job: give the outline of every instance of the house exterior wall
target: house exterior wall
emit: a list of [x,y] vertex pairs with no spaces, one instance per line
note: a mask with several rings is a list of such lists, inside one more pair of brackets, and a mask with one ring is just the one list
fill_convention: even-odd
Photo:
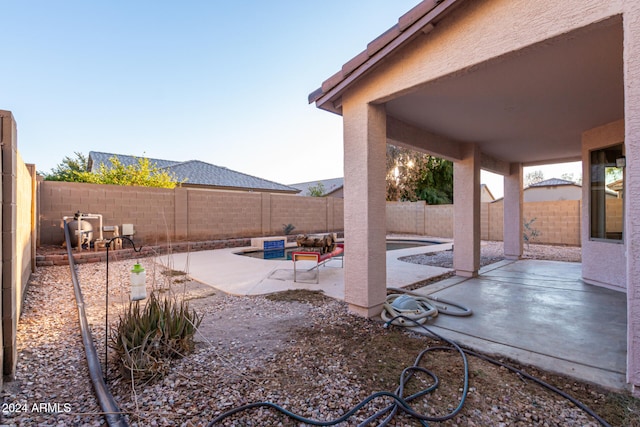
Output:
[[636,397],[640,397],[640,259],[638,255],[640,251],[640,4],[636,1],[627,1],[623,19],[624,33],[624,51],[625,123],[625,132],[624,136],[627,160],[625,174],[625,222],[624,226],[626,251],[629,255],[626,259],[627,303],[627,328],[628,332],[627,347],[627,379],[633,386],[633,391]]
[[524,201],[527,202],[553,201],[566,200],[581,200],[582,196],[582,187],[575,185],[562,185],[560,186],[528,187],[524,191]]
[[[583,279],[588,282],[622,290],[626,290],[626,252],[624,242],[605,241],[591,240],[590,235],[590,166],[590,151],[624,142],[625,134],[624,121],[620,120],[583,133],[582,144],[583,180],[582,204],[583,208],[582,219],[584,226],[582,232],[582,255],[583,259],[582,270]],[[612,208],[617,205],[620,220],[617,225],[621,227],[622,211],[622,199],[607,199],[607,208]]]

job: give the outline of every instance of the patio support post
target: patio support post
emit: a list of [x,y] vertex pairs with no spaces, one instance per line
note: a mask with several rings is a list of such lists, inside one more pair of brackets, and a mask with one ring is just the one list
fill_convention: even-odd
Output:
[[521,163],[512,163],[510,166],[510,174],[504,177],[503,231],[504,253],[505,258],[513,260],[520,259],[523,253],[523,181],[523,168]]
[[369,318],[378,315],[386,298],[386,253],[385,249],[386,229],[386,192],[385,188],[386,146],[386,113],[383,105],[374,105],[345,99],[343,103],[345,185],[344,190],[345,264],[345,300],[349,305],[350,311]]
[[626,167],[624,173],[624,197],[625,209],[624,238],[626,246],[627,317],[627,381],[631,385],[633,394],[640,399],[640,259],[638,255],[640,251],[640,29],[637,24],[640,20],[640,5],[635,2],[627,2],[625,15],[623,20],[624,38],[623,56],[624,60],[625,112],[625,145]]
[[454,268],[457,275],[467,277],[477,277],[480,263],[480,244],[481,238],[480,215],[480,170],[481,154],[477,144],[465,144],[461,150],[463,155],[461,160],[454,162]]

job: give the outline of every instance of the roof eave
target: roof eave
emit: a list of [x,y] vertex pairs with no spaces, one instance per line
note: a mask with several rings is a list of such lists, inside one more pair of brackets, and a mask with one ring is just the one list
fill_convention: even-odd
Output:
[[[356,81],[379,65],[390,55],[423,33],[429,33],[434,27],[435,21],[446,13],[450,12],[454,5],[464,0],[433,0],[429,2],[424,1],[408,12],[399,19],[398,24],[388,30],[369,44],[366,50],[359,54],[343,66],[342,70],[332,76],[324,82],[322,87],[311,93],[308,98],[310,104],[316,102],[316,107],[341,115],[342,111],[342,105],[341,98],[344,92]],[[355,67],[354,62],[361,62]]]

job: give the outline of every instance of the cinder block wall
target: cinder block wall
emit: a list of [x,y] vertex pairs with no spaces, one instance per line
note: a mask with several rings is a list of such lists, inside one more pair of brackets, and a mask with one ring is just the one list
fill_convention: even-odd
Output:
[[525,222],[530,221],[535,218],[535,220],[531,225],[532,228],[539,231],[539,236],[535,238],[534,242],[541,243],[573,245],[580,245],[580,200],[566,200],[562,201],[538,202],[525,202],[523,211]]
[[[105,225],[135,224],[137,241],[154,244],[170,241],[202,240],[277,235],[283,234],[283,225],[294,224],[296,234],[344,230],[344,208],[343,199],[306,197],[278,194],[207,190],[189,188],[163,189],[43,181],[40,186],[39,236],[41,244],[60,244],[64,240],[61,225],[63,216],[71,216],[77,211],[103,215]],[[423,201],[415,202],[387,202],[386,223],[388,232],[449,238],[453,237],[453,205],[426,205]],[[524,202],[524,214],[526,222],[536,218],[532,226],[540,232],[535,242],[555,244],[580,245],[580,201]],[[481,204],[481,235],[484,240],[503,240],[503,202]]]
[[[35,227],[34,212],[36,208],[35,185],[35,166],[25,165],[18,152],[17,143],[17,126],[11,112],[0,110],[0,137],[2,158],[1,167],[2,171],[1,200],[2,237],[0,243],[2,279],[0,312],[2,319],[2,328],[0,328],[0,339],[2,346],[0,357],[4,377],[10,378],[14,376],[17,360],[16,336],[18,319],[20,315],[29,277],[34,267],[35,247],[33,240]],[[0,376],[0,386],[2,383],[2,376]]]
[[[103,225],[120,225],[124,223],[134,223],[137,237],[148,243],[159,241],[166,241],[166,236],[175,236],[175,199],[174,190],[139,187],[129,187],[121,186],[44,181],[40,185],[39,238],[40,244],[61,244],[64,239],[62,220],[64,216],[71,216],[78,211],[88,214],[101,214],[103,218]],[[95,233],[99,230],[96,224]]]
[[[574,200],[547,202],[530,202],[524,203],[524,213],[525,221],[530,221],[535,218],[532,227],[540,232],[535,242],[540,243],[574,245],[580,245],[580,201]],[[387,230],[391,233],[420,234],[437,237],[453,238],[453,205],[426,205],[422,202],[387,202]],[[503,201],[481,204],[481,239],[503,241]],[[422,213],[423,217],[418,220],[416,213]],[[616,201],[611,201],[612,206]]]
[[606,200],[606,211],[607,213],[606,232],[617,232],[619,233],[623,231],[623,199],[619,198],[612,198]]
[[187,238],[191,240],[206,240],[223,236],[231,238],[254,236],[260,235],[262,230],[262,193],[212,191],[188,189],[188,202],[186,215],[188,227]]
[[395,230],[391,232],[422,235],[425,234],[425,213],[426,203],[423,201],[415,202],[387,202],[386,209],[386,218],[387,230]]
[[503,241],[504,231],[503,221],[504,217],[504,208],[503,201],[499,201],[492,203],[486,203],[487,207],[488,219],[488,240],[497,241]]
[[270,206],[271,210],[269,228],[269,234],[283,234],[283,225],[292,224],[297,228],[293,232],[324,232],[329,231],[327,204],[329,198],[317,197],[303,197],[291,195],[272,194],[271,197],[271,202]]
[[453,230],[454,224],[453,217],[454,209],[453,205],[429,205],[425,207],[424,223],[425,235],[446,238],[453,237]]
[[[62,220],[63,216],[72,216],[76,211],[103,215],[103,225],[120,225],[124,223],[133,223],[136,231],[135,239],[142,243],[153,244],[169,241],[201,240],[242,237],[252,237],[283,234],[283,225],[294,224],[296,233],[340,231],[344,228],[342,199],[307,197],[265,193],[207,190],[189,188],[161,189],[47,181],[40,183],[39,244],[59,244],[63,242]],[[96,238],[97,226],[95,221],[91,221]]]

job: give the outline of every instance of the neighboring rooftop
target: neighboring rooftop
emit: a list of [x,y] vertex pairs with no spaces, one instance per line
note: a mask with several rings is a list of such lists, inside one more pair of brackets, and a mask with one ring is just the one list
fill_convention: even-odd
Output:
[[324,192],[322,196],[343,197],[342,190],[344,186],[344,177],[329,179],[312,181],[300,183],[291,184],[289,185],[301,191],[297,195],[305,196],[309,196],[309,189],[312,187],[317,187],[320,183],[324,189]]
[[533,187],[556,186],[568,185],[572,185],[581,186],[575,182],[568,180],[555,178],[551,178],[551,179],[544,180],[536,183],[530,184],[527,188]]
[[[249,191],[272,192],[289,193],[294,194],[300,191],[296,188],[281,184],[212,164],[197,160],[191,160],[183,162],[145,157],[159,168],[175,175],[178,181],[184,181],[182,186],[187,187],[223,189]],[[139,158],[144,157],[92,151],[89,152],[88,167],[89,171],[96,172],[100,164],[107,166],[111,165],[110,159],[115,156],[125,166],[137,164]]]

